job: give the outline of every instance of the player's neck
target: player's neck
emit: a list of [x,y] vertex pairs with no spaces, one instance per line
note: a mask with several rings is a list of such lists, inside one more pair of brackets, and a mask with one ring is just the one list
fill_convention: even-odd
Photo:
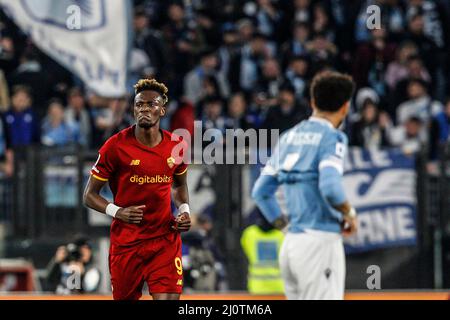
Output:
[[328,121],[332,124],[334,128],[338,128],[339,127],[341,123],[341,119],[337,116],[333,114],[323,112],[315,111],[314,111],[312,115],[314,117],[315,117],[327,120]]
[[159,125],[155,125],[149,128],[142,128],[137,125],[135,127],[135,135],[137,140],[142,144],[151,148],[159,144],[162,140],[162,134],[160,131]]

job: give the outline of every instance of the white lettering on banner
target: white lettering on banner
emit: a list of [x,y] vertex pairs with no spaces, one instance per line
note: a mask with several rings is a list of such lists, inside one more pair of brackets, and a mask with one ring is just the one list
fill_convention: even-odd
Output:
[[346,238],[345,242],[350,245],[355,246],[362,246],[368,244],[374,245],[386,242],[399,241],[410,239],[416,237],[415,225],[410,208],[405,206],[399,206],[395,207],[388,207],[383,210],[379,209],[367,211],[358,214],[358,232],[352,237]]
[[[364,172],[351,173],[344,176],[344,181],[345,191],[351,204],[356,207],[365,207],[379,205],[384,205],[388,203],[398,203],[415,204],[415,174],[413,170],[409,169],[389,169],[381,172],[374,178],[369,174]],[[361,188],[365,186],[369,186],[365,192],[361,192]]]
[[363,154],[364,154],[363,149],[359,148],[350,148],[348,155],[345,161],[345,171],[356,170],[362,170],[372,168],[386,168],[393,165],[393,163],[389,156],[389,152],[380,150],[369,150],[368,154],[370,159],[364,159]]

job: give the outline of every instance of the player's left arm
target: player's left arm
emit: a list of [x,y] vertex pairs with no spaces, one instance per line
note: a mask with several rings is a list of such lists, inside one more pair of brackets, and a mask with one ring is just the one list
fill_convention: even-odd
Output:
[[176,224],[173,228],[179,231],[184,232],[189,230],[191,226],[190,214],[189,203],[189,196],[187,182],[187,169],[181,174],[174,174],[173,179],[173,183],[172,187],[173,191],[173,199],[175,204],[179,211],[179,213],[176,219]]
[[265,175],[264,170],[257,180],[252,191],[252,197],[261,211],[264,216],[272,225],[278,229],[284,229],[288,222],[286,218],[283,214],[280,206],[276,198],[275,194],[279,186],[278,178],[274,175],[266,174]]
[[357,229],[356,212],[347,199],[344,191],[343,180],[344,165],[343,165],[345,154],[347,147],[347,138],[342,134],[331,136],[327,136],[322,148],[321,157],[319,165],[319,189],[322,195],[333,208],[342,213],[342,217],[343,235],[349,235],[355,233]]

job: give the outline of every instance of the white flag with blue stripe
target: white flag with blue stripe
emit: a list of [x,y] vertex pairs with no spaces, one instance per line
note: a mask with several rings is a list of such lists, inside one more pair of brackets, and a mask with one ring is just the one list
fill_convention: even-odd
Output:
[[126,82],[128,55],[131,42],[131,5],[129,0],[0,0],[0,5],[5,12],[25,33],[29,35],[37,47],[70,70],[80,78],[90,90],[104,97],[117,97],[126,93]]

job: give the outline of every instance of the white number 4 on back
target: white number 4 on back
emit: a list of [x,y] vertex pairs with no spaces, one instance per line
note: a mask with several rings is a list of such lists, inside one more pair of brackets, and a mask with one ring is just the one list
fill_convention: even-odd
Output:
[[283,163],[283,165],[282,169],[288,171],[292,170],[293,166],[294,167],[298,160],[300,156],[298,153],[291,153],[287,155]]

